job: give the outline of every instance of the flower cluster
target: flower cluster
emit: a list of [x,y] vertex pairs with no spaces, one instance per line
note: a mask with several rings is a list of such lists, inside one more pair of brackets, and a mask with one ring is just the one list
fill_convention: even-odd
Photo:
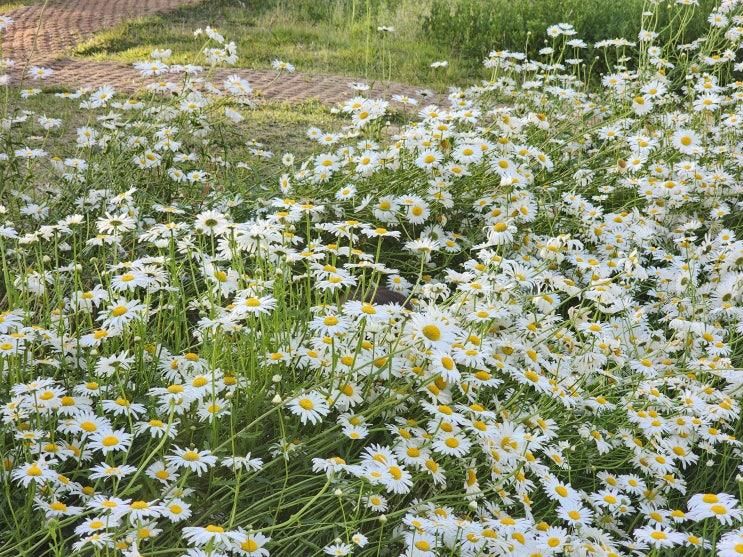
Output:
[[[617,54],[613,72],[591,83],[572,26],[563,23],[548,30],[555,43],[533,61],[518,53],[494,51],[485,62],[492,79],[468,88],[455,88],[437,105],[406,97],[385,100],[354,97],[338,107],[350,124],[340,131],[307,130],[315,152],[305,158],[286,153],[278,160],[260,145],[230,143],[255,108],[250,84],[236,74],[217,79],[200,65],[168,65],[169,51],[136,66],[153,80],[150,100],[123,99],[111,88],[58,94],[92,115],[65,140],[62,120],[18,108],[2,124],[3,222],[0,226],[3,306],[0,323],[2,521],[0,557],[12,554],[181,555],[190,557],[259,556],[274,554],[523,556],[554,555],[740,554],[743,543],[740,499],[743,297],[741,82],[733,80],[743,24],[739,3],[726,0],[711,14],[708,40],[691,45],[658,44],[663,31],[648,26],[635,43],[616,39],[595,46]],[[205,65],[235,64],[236,46],[206,27]],[[393,128],[385,118],[398,109],[409,122]],[[254,182],[253,163],[266,160],[264,176]],[[275,69],[292,73],[293,65],[276,60]],[[679,17],[695,7],[679,2]]]

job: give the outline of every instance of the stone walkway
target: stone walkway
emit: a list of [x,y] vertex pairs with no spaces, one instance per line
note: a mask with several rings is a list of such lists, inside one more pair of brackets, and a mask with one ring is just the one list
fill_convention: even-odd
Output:
[[[40,83],[25,79],[23,85],[63,86],[73,88],[88,87],[93,88],[108,84],[121,92],[134,92],[154,80],[144,78],[130,66],[121,63],[74,59],[67,56],[69,49],[99,32],[127,20],[175,9],[182,6],[196,3],[201,0],[53,0],[46,5],[36,4],[16,9],[5,14],[15,21],[2,34],[2,57],[13,59],[17,65],[12,77],[17,84],[23,71],[33,65],[53,68],[54,74]],[[214,77],[217,81],[230,74],[238,74],[250,82],[259,98],[295,102],[315,99],[325,103],[337,103],[356,94],[348,85],[354,79],[343,76],[293,73],[279,76],[272,70],[235,69],[218,70]],[[414,87],[388,82],[370,83],[374,97],[398,94],[418,96]]]

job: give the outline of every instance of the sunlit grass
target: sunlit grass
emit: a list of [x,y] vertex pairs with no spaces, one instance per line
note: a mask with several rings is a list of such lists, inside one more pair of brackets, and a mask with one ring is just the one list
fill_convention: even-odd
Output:
[[[130,62],[146,57],[153,48],[172,48],[175,62],[191,61],[203,44],[193,37],[193,29],[210,25],[215,26],[235,40],[240,51],[248,53],[240,59],[240,66],[266,68],[277,58],[293,63],[299,71],[313,73],[332,73],[374,80],[390,80],[442,89],[455,81],[469,80],[482,75],[479,61],[459,57],[454,48],[443,47],[421,36],[420,22],[422,15],[419,5],[409,0],[399,3],[395,9],[380,13],[376,10],[365,18],[362,1],[353,21],[339,15],[331,21],[310,21],[286,6],[260,3],[256,1],[219,0],[177,10],[172,13],[131,21],[99,34],[76,49],[77,56]],[[449,67],[444,69],[431,68],[429,64],[439,60],[449,60]],[[379,25],[394,26],[396,31],[389,33],[376,30]]]

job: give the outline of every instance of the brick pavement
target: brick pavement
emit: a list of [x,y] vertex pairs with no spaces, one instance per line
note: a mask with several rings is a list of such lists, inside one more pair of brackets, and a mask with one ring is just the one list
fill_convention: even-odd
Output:
[[189,4],[196,3],[197,0],[52,0],[45,5],[40,3],[22,7],[7,13],[15,22],[3,34],[3,56],[22,62],[28,61],[39,64],[63,55],[65,50],[91,37],[96,33],[111,27],[126,20],[174,9]]

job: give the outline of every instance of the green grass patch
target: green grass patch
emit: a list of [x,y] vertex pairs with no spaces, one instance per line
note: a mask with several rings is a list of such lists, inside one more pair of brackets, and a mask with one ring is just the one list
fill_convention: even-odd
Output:
[[[243,54],[238,65],[254,68],[268,68],[276,58],[293,63],[299,72],[339,74],[370,79],[383,79],[442,88],[455,81],[467,80],[480,75],[480,61],[458,57],[453,47],[442,47],[434,41],[424,40],[420,31],[425,8],[410,0],[387,3],[374,2],[374,7],[358,1],[355,7],[348,2],[320,2],[326,11],[318,13],[318,7],[278,2],[261,2],[257,0],[215,0],[172,12],[131,21],[99,34],[76,49],[76,55],[97,59],[111,59],[129,63],[146,58],[154,48],[170,48],[177,53],[171,61],[178,63],[193,60],[203,46],[203,41],[192,36],[195,29],[209,25],[216,27],[230,40],[234,40]],[[430,68],[432,62],[444,59],[449,60],[449,68]],[[377,31],[378,26],[392,26],[396,29],[391,33]]]
[[9,1],[0,1],[0,13],[4,13],[13,10],[26,6],[37,4],[51,4],[59,2],[59,0],[55,2],[48,0],[13,0]]
[[688,18],[681,35],[675,39],[690,42],[704,34],[706,27],[706,18],[714,6],[720,3],[716,0],[699,0],[699,7],[681,11],[670,2],[652,11],[648,11],[651,3],[644,0],[623,0],[616,2],[605,0],[431,0],[430,9],[422,21],[426,37],[433,42],[453,48],[458,55],[466,58],[483,59],[493,49],[526,52],[532,57],[537,57],[539,49],[552,43],[546,31],[549,26],[564,23],[572,24],[577,32],[576,37],[585,41],[591,48],[595,43],[606,39],[621,38],[637,42],[640,29],[656,29],[666,39],[673,37],[682,28],[681,21]]
[[[239,133],[225,139],[233,157],[248,162],[255,172],[275,170],[280,164],[280,156],[289,151],[300,159],[320,152],[324,149],[315,142],[309,141],[305,132],[311,127],[317,127],[326,132],[338,132],[347,121],[340,116],[332,113],[326,105],[316,101],[297,103],[262,101],[254,109],[242,110],[245,118],[237,127]],[[42,148],[66,155],[72,155],[75,151],[75,134],[78,127],[96,124],[94,113],[79,108],[78,100],[62,98],[55,94],[66,90],[55,86],[25,99],[20,99],[18,88],[7,89],[8,102],[3,105],[6,113],[1,116],[19,115],[26,111],[61,119],[61,126],[44,134],[40,133],[36,120],[37,116],[28,119],[27,126],[29,132],[26,138],[29,147]],[[256,151],[271,151],[275,155],[270,158],[257,155]],[[395,120],[396,115],[392,114],[390,119]]]

